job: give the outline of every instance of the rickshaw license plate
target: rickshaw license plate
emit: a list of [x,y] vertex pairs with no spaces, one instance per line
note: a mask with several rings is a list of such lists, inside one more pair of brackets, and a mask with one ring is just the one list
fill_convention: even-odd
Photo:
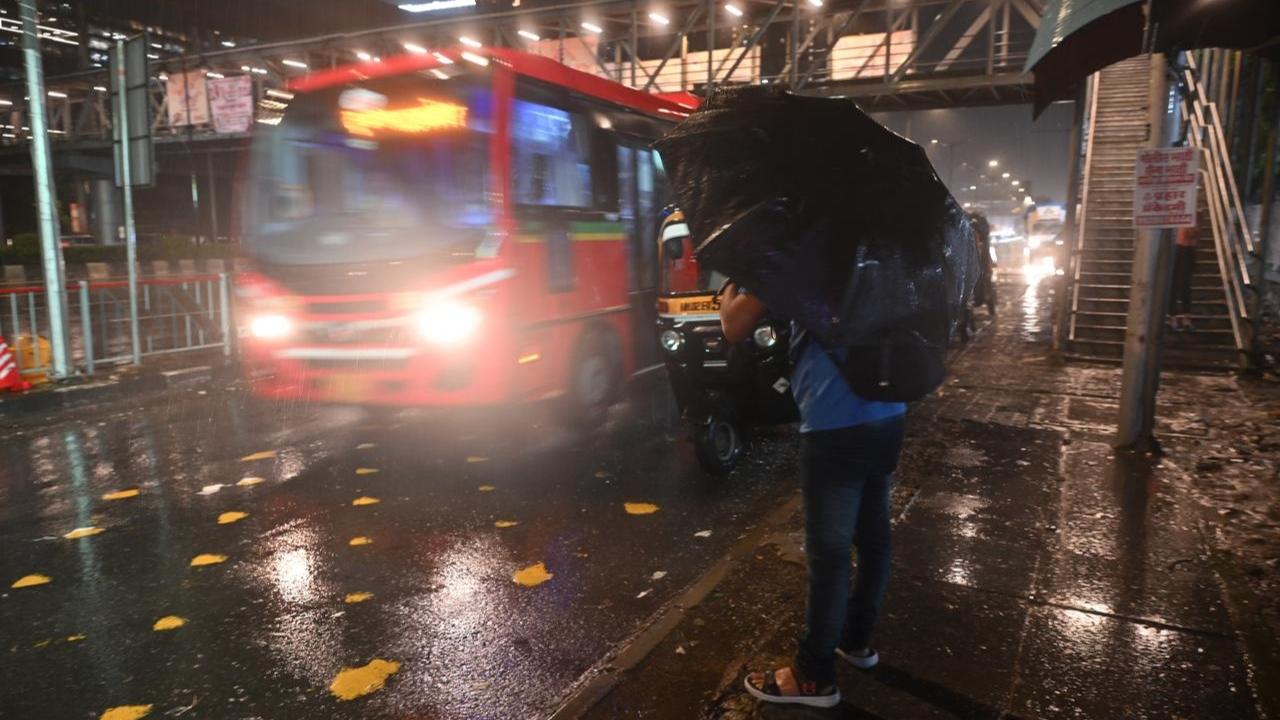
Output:
[[367,400],[372,384],[369,378],[360,375],[348,374],[337,374],[326,377],[324,384],[326,399],[338,402],[359,402]]

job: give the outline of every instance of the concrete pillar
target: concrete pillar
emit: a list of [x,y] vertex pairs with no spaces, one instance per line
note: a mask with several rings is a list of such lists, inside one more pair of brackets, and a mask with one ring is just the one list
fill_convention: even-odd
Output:
[[111,178],[100,178],[92,181],[91,195],[93,211],[93,232],[97,243],[105,245],[120,244],[120,229],[122,225],[121,204],[120,194]]
[[[1171,293],[1174,233],[1166,229],[1144,229],[1137,233],[1132,270],[1121,379],[1120,409],[1116,447],[1143,452],[1159,452],[1159,445],[1153,434],[1156,420],[1156,400],[1159,388],[1163,326]],[[1152,53],[1149,92],[1149,148],[1170,147],[1179,136],[1180,124],[1176,92],[1168,83],[1164,54]]]

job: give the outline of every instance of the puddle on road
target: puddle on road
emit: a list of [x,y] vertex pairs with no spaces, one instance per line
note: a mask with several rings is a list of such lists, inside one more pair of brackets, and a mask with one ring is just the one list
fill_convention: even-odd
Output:
[[954,467],[965,468],[973,468],[985,466],[989,463],[988,456],[980,449],[967,445],[949,448],[942,456],[941,462]]

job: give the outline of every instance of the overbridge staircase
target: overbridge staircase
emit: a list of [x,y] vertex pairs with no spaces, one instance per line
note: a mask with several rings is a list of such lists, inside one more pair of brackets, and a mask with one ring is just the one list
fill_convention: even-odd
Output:
[[[1136,233],[1133,223],[1134,177],[1137,151],[1146,145],[1150,60],[1144,55],[1114,64],[1093,76],[1088,93],[1087,132],[1077,232],[1068,269],[1068,303],[1063,348],[1069,357],[1114,363],[1122,360]],[[1166,365],[1197,367],[1239,367],[1250,339],[1249,257],[1253,244],[1240,205],[1221,133],[1216,106],[1206,101],[1195,75],[1194,57],[1186,56],[1190,64],[1184,75],[1192,91],[1181,109],[1191,145],[1203,148],[1199,200],[1202,211],[1192,289],[1194,331],[1175,333],[1165,327],[1163,360]]]

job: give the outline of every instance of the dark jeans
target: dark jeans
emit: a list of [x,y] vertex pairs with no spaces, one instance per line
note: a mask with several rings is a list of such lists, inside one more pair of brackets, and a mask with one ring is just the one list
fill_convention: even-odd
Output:
[[[904,418],[899,417],[837,430],[806,433],[803,442],[803,481],[806,545],[809,574],[807,628],[800,641],[796,664],[802,675],[822,685],[835,681],[835,648],[859,649],[868,646],[890,572],[890,501],[892,474],[898,463],[904,432]],[[857,576],[851,591],[852,548],[857,546]]]
[[1170,315],[1191,314],[1192,300],[1192,284],[1195,265],[1195,247],[1178,245],[1175,249],[1171,310]]

